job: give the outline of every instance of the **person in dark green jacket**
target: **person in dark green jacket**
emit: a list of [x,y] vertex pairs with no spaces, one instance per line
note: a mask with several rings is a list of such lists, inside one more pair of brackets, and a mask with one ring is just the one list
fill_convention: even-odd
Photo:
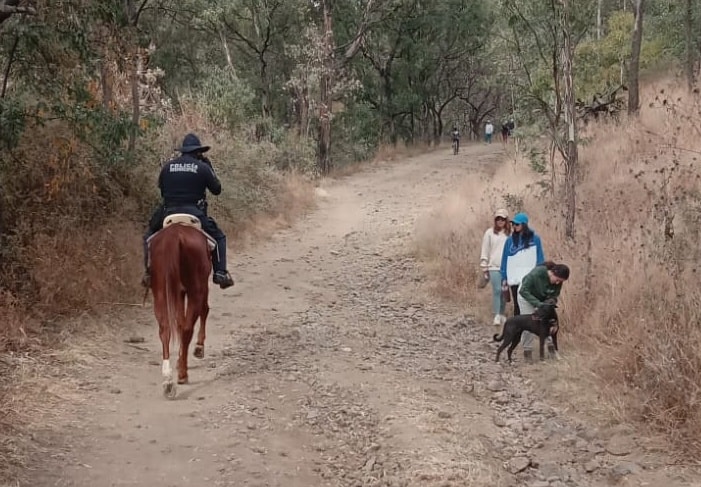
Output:
[[[537,308],[543,304],[543,302],[550,299],[556,301],[560,294],[563,283],[569,278],[570,270],[565,264],[557,264],[550,261],[546,261],[541,265],[537,266],[524,277],[519,287],[518,294],[518,303],[521,310],[521,314],[533,314]],[[532,352],[533,342],[535,335],[529,332],[524,332],[523,337],[524,358],[528,360],[532,358]],[[548,338],[548,349],[552,347],[550,338]]]

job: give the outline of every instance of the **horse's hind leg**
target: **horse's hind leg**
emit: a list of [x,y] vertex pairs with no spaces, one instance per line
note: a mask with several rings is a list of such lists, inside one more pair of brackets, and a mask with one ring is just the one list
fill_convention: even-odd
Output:
[[181,337],[180,352],[178,362],[178,384],[184,384],[188,382],[188,361],[187,352],[194,333],[194,322],[191,323],[188,319],[185,327],[181,331]]
[[184,311],[183,318],[180,329],[181,333],[181,345],[178,363],[178,383],[185,384],[188,380],[188,352],[191,341],[194,334],[194,330],[197,320],[202,314],[203,307],[201,303],[201,299],[195,291],[187,297],[187,305]]
[[202,311],[200,315],[200,320],[198,333],[196,345],[193,353],[194,357],[200,359],[204,358],[204,344],[206,336],[206,322],[208,315],[209,311],[209,307],[206,301],[202,308]]
[[162,365],[163,387],[163,392],[166,397],[170,399],[174,398],[176,394],[176,388],[173,379],[173,374],[170,362],[170,343],[171,337],[170,328],[168,324],[168,317],[161,312],[158,312],[163,308],[160,306],[156,306],[157,320],[159,324],[159,335],[162,345]]

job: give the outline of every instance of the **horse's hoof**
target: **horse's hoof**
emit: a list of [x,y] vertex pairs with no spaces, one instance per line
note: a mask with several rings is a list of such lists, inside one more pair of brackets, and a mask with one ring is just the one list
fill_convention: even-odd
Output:
[[193,352],[193,355],[195,358],[202,359],[204,358],[204,345],[196,345]]
[[176,389],[176,385],[171,381],[165,381],[163,384],[163,393],[166,398],[170,400],[173,400],[176,396],[177,391]]

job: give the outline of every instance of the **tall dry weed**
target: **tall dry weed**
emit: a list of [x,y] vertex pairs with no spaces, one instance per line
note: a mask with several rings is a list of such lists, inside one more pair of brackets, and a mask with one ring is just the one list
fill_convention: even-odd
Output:
[[[513,212],[523,209],[529,214],[532,228],[542,237],[546,258],[570,264],[573,274],[563,289],[562,310],[566,347],[592,355],[592,360],[576,362],[592,369],[609,388],[619,392],[621,415],[645,421],[668,433],[681,447],[701,451],[701,385],[698,374],[701,369],[701,347],[699,269],[701,258],[701,169],[697,160],[701,157],[701,100],[670,83],[656,83],[645,88],[640,117],[615,123],[602,122],[588,126],[582,131],[581,163],[575,241],[563,238],[564,206],[560,191],[561,174],[539,175],[529,169],[529,159],[521,157],[505,162],[485,185],[478,189],[469,183],[417,229],[417,246],[432,265],[440,290],[469,301],[484,315],[489,308],[489,292],[475,290],[473,278],[478,265],[480,236],[491,223],[491,213],[496,206],[505,205]],[[550,179],[556,181],[554,195],[547,189]]]
[[[623,409],[620,414],[659,427],[685,448],[701,450],[701,386],[698,379],[701,362],[700,293],[698,284],[701,255],[701,171],[698,160],[701,155],[701,99],[668,83],[660,82],[646,87],[641,117],[616,123],[602,122],[588,126],[582,131],[581,164],[575,241],[563,238],[564,201],[559,190],[562,174],[536,174],[528,157],[520,156],[504,162],[489,181],[478,184],[468,182],[417,228],[417,247],[430,265],[439,291],[470,303],[479,316],[486,317],[489,306],[489,291],[477,290],[474,281],[479,259],[479,243],[496,207],[505,205],[513,212],[524,209],[530,216],[531,226],[543,239],[546,258],[570,264],[573,273],[563,289],[562,310],[565,344],[593,356],[591,360],[577,362],[589,367],[618,394],[610,399]],[[550,182],[555,181],[555,192],[550,191]]]

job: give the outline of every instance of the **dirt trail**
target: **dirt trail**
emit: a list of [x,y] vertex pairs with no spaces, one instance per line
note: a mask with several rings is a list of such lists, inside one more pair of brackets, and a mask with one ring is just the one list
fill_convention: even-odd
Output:
[[150,307],[132,323],[123,323],[122,339],[135,334],[145,337],[144,344],[104,344],[112,350],[81,368],[78,385],[84,402],[63,423],[59,433],[46,434],[47,456],[36,463],[31,486],[300,486],[518,486],[543,487],[625,485],[689,486],[690,473],[665,472],[655,451],[629,430],[602,431],[568,416],[566,411],[538,396],[528,377],[542,368],[493,365],[492,326],[471,322],[454,309],[433,300],[424,289],[424,276],[411,254],[415,220],[433,207],[464,178],[482,168],[492,168],[502,159],[497,147],[467,146],[457,158],[443,151],[380,167],[326,185],[317,210],[291,229],[280,233],[267,243],[232,257],[236,286],[225,291],[213,288],[205,360],[191,360],[190,384],[179,387],[177,401],[167,401],[161,396],[160,355],[156,327]]

